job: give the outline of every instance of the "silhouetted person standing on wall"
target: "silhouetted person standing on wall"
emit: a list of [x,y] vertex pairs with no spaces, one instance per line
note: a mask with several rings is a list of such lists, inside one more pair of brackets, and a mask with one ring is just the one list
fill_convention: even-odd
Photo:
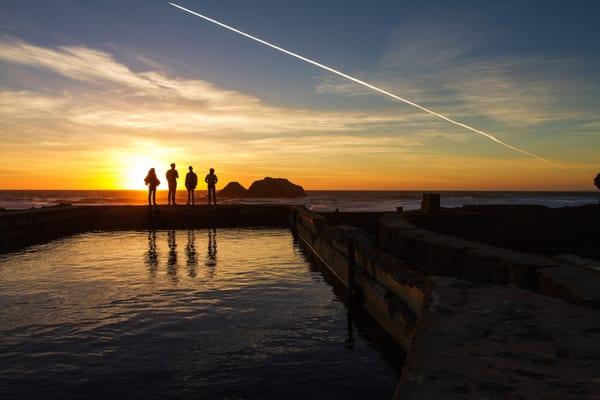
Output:
[[156,205],[156,189],[160,182],[157,177],[154,168],[151,168],[148,173],[144,180],[145,184],[149,187],[148,199],[148,205]]
[[166,176],[168,183],[168,205],[176,205],[176,197],[177,179],[179,178],[178,171],[174,168],[176,167],[175,163],[170,164],[171,169],[167,171]]
[[193,171],[193,166],[188,166],[189,171],[186,175],[185,184],[187,191],[187,204],[190,205],[190,204],[195,205],[195,200],[194,191],[197,187],[198,179],[197,175]]
[[218,181],[218,177],[214,174],[215,170],[211,167],[209,173],[205,178],[205,182],[207,183],[208,187],[208,203],[210,206],[211,202],[211,197],[213,202],[216,206],[216,184]]

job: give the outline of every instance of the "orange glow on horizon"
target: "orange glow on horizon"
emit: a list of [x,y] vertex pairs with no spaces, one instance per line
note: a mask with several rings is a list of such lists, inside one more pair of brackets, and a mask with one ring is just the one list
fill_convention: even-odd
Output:
[[[394,170],[383,165],[370,165],[368,169],[357,167],[320,168],[312,166],[293,168],[287,165],[283,169],[280,165],[264,166],[253,171],[251,165],[227,163],[185,162],[175,160],[180,176],[178,190],[185,190],[184,183],[188,165],[192,165],[199,178],[198,190],[205,190],[203,179],[209,167],[215,167],[219,178],[218,189],[224,187],[228,182],[237,181],[247,188],[255,181],[268,176],[286,178],[308,190],[500,190],[596,191],[592,181],[595,175],[588,178],[581,173],[575,180],[572,175],[541,168],[522,169],[519,164],[529,161],[500,162],[502,164],[513,164],[511,168],[506,165],[500,166],[496,163],[481,164],[478,170],[464,172],[459,161],[454,165],[447,160],[441,168],[435,165],[419,168],[419,164],[398,166]],[[71,166],[62,166],[58,162],[42,173],[36,170],[24,171],[18,176],[0,177],[0,189],[41,190],[146,190],[144,180],[149,168],[154,168],[161,183],[158,191],[167,189],[165,174],[171,161],[169,157],[138,154],[129,156],[116,152],[106,163],[100,160],[87,171],[81,169],[71,176],[63,171],[73,171]]]

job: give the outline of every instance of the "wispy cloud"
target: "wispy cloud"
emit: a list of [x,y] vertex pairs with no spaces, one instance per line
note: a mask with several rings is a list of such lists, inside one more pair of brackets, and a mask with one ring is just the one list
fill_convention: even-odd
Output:
[[12,119],[32,121],[36,119],[45,117],[54,118],[57,112],[63,111],[63,107],[66,105],[67,101],[64,97],[47,96],[42,94],[26,91],[0,91],[0,113],[5,123]]
[[[528,127],[544,123],[589,117],[590,110],[580,109],[572,100],[586,90],[586,84],[567,72],[575,65],[573,60],[548,59],[534,56],[517,56],[485,55],[485,43],[471,35],[425,30],[408,34],[402,30],[392,37],[376,72],[369,78],[374,84],[452,116],[472,118],[482,117],[505,125],[509,128],[518,127]],[[374,95],[371,91],[343,80],[327,76],[317,85],[316,90],[321,93],[345,94],[351,96]]]
[[[231,90],[226,90],[206,81],[185,79],[167,75],[158,71],[133,71],[105,51],[78,46],[62,47],[54,49],[38,46],[16,39],[4,39],[0,43],[0,60],[6,62],[54,72],[71,80],[81,81],[100,90],[86,91],[75,96],[62,93],[43,94],[23,91],[3,91],[2,96],[5,106],[0,112],[8,117],[26,113],[27,107],[39,111],[52,105],[57,118],[62,118],[76,124],[91,126],[166,131],[216,133],[227,131],[265,133],[292,131],[332,131],[355,130],[380,126],[401,125],[409,120],[405,115],[358,112],[327,112],[304,109],[278,107],[265,104],[258,98]],[[10,103],[27,105],[17,113],[10,107]]]

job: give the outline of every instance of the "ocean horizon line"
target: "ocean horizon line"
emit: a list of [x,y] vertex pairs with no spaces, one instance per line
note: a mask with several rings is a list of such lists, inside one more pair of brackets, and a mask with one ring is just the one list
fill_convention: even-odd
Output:
[[[550,190],[534,189],[303,189],[307,192],[356,192],[371,193],[402,192],[423,193],[432,192],[447,193],[486,192],[509,193],[579,193],[598,194],[598,192],[593,190],[573,189]],[[148,192],[143,188],[139,189],[64,189],[8,189],[0,188],[0,192],[82,192],[86,191],[105,192]],[[157,191],[168,191],[167,187],[163,188],[158,188]],[[207,189],[196,189],[197,192],[205,192]],[[185,191],[183,184],[178,190]]]

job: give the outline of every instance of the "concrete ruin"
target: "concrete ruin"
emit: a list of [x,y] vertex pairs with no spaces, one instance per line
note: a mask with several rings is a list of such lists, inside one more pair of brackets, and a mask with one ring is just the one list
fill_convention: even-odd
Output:
[[554,210],[527,206],[483,206],[446,210],[437,208],[436,198],[424,201],[425,210],[405,213],[314,213],[300,206],[245,205],[173,207],[118,206],[58,207],[21,211],[0,211],[0,254],[67,235],[90,231],[252,226],[289,226],[309,256],[327,268],[355,303],[359,303],[406,352],[407,357],[395,395],[396,399],[434,399],[503,398],[594,399],[600,392],[600,270],[571,263],[560,255],[568,252],[598,260],[600,229],[600,207],[593,206]]

